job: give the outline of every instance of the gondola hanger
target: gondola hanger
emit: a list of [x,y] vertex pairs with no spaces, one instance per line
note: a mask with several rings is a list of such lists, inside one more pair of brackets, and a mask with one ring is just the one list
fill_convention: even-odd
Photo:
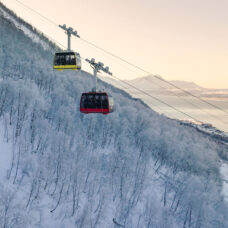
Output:
[[91,92],[87,92],[82,94],[80,104],[80,112],[85,113],[83,114],[94,113],[108,114],[114,111],[114,101],[112,97],[106,92],[103,92],[97,91],[97,72],[103,71],[104,72],[111,75],[113,74],[110,72],[108,67],[104,68],[104,64],[100,62],[96,63],[94,58],[90,60],[86,59],[87,62],[89,62],[94,71],[94,87]]
[[57,70],[80,70],[81,68],[81,58],[79,53],[71,51],[71,35],[73,35],[79,38],[81,37],[77,34],[77,31],[74,31],[71,27],[67,28],[65,24],[63,26],[61,25],[58,26],[63,29],[66,33],[68,37],[68,46],[67,51],[59,52],[55,53],[53,65],[53,68]]

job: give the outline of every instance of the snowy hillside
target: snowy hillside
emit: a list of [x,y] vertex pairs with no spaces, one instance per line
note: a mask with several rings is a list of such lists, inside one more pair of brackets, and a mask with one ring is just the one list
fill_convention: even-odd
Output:
[[[29,35],[10,19],[11,13],[1,9],[0,14],[0,171],[0,227],[9,228],[43,227],[48,228],[84,228],[91,227],[106,228],[117,227],[134,228],[145,228],[210,227],[228,227],[228,206],[222,188],[223,178],[220,173],[220,155],[227,153],[227,148],[192,128],[171,120],[155,112],[141,102],[133,99],[126,92],[100,81],[100,86],[113,95],[115,102],[115,112],[109,115],[84,115],[79,112],[79,102],[81,93],[92,88],[92,76],[84,71],[56,72],[52,70],[53,55],[55,46],[51,44],[31,28]],[[37,37],[42,37],[40,42],[31,38],[31,32]],[[15,17],[16,22],[25,23]]]

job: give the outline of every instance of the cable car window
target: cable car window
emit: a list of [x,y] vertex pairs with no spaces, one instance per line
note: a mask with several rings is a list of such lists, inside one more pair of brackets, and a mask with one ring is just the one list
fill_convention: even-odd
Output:
[[76,53],[76,58],[77,64],[81,69],[81,58],[79,53]]
[[65,55],[61,55],[60,58],[60,65],[65,65],[66,63]]
[[88,98],[87,108],[94,108],[94,104],[93,99],[94,101],[93,96],[94,95],[88,95],[87,99]]
[[86,96],[84,95],[82,95],[81,100],[81,107],[83,108],[87,108],[85,107],[86,103]]
[[101,95],[97,94],[95,96],[95,107],[98,109],[102,108],[101,107],[101,101],[100,96]]
[[56,65],[64,65],[65,63],[65,56],[62,54],[57,54],[56,57]]
[[76,59],[74,54],[71,54],[70,58],[71,60],[70,61],[70,65],[76,65]]
[[65,57],[66,65],[70,65],[70,55],[65,55]]
[[103,109],[108,109],[108,99],[106,95],[104,94],[102,94],[101,97],[101,104]]
[[55,56],[55,63],[53,64],[57,65],[60,65],[60,57],[57,53]]

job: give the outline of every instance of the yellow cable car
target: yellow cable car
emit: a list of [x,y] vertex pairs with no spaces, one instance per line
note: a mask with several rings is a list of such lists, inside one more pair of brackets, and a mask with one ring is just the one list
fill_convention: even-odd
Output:
[[65,52],[61,52],[55,53],[53,68],[57,70],[80,70],[81,68],[81,58],[79,53],[71,52],[67,51]]

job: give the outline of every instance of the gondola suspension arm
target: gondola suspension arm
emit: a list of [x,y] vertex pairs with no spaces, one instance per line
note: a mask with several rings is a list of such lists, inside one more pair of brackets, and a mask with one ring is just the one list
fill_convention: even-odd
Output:
[[65,24],[63,25],[59,25],[59,27],[63,29],[63,31],[64,29],[68,37],[68,49],[66,50],[71,51],[71,35],[73,35],[79,38],[80,38],[80,37],[75,29],[74,31],[72,27],[68,27],[68,29]]
[[96,63],[94,58],[90,59],[92,60],[86,59],[84,60],[87,61],[93,69],[94,77],[94,87],[92,91],[95,92],[97,92],[97,73],[101,71],[102,71],[110,75],[111,75],[113,74],[109,71],[109,67],[108,66],[104,67],[104,64],[101,62]]

